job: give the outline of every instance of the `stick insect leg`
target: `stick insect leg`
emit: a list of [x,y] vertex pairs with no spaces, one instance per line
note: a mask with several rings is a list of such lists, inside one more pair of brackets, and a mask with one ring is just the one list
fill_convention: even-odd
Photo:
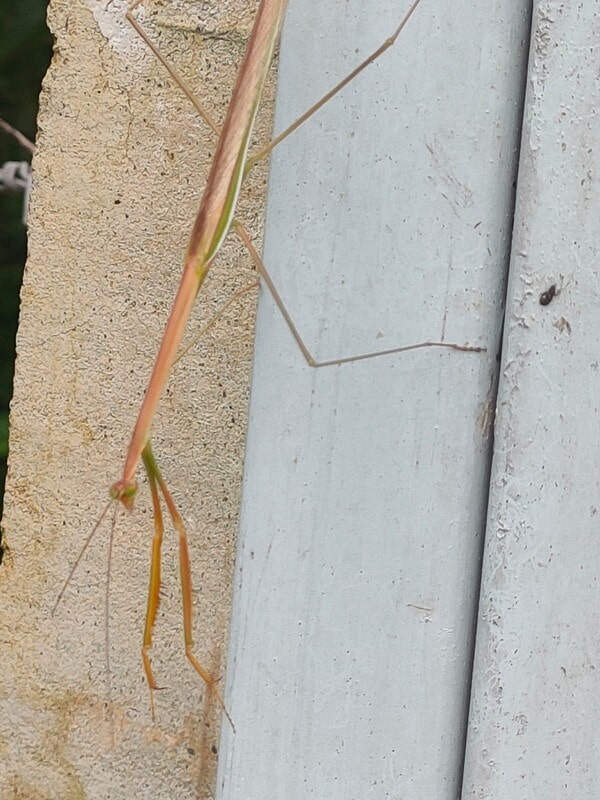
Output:
[[219,703],[233,730],[235,726],[216,685],[217,681],[202,665],[194,654],[193,629],[193,593],[187,531],[163,477],[155,460],[149,443],[144,450],[144,464],[152,483],[160,489],[179,540],[180,573],[182,597],[185,652],[187,658],[196,672],[206,684],[207,688]]
[[194,336],[191,342],[184,347],[174,360],[173,364],[181,360],[218,321],[231,305],[232,305],[245,294],[255,289],[258,289],[260,285],[258,281],[254,281],[236,291],[218,310],[214,315]]
[[196,109],[200,116],[211,129],[219,136],[221,131],[220,127],[216,123],[208,112],[189,88],[183,79],[163,55],[160,50],[153,42],[143,28],[137,21],[133,15],[136,8],[142,4],[145,0],[135,0],[129,6],[125,14],[127,20],[145,43],[157,59],[163,66],[184,94]]
[[154,691],[159,689],[154,677],[149,652],[151,648],[154,628],[160,601],[162,545],[164,536],[164,525],[157,481],[153,467],[154,462],[151,450],[149,446],[143,451],[142,457],[148,478],[152,500],[154,523],[154,533],[152,543],[151,563],[146,613],[142,647],[142,659],[150,694],[151,719],[155,720]]
[[[365,69],[396,43],[395,42],[422,0],[414,0],[408,10],[391,36],[389,37],[353,70],[282,132],[253,155],[248,157],[244,170],[246,175],[256,163],[263,159],[278,145],[326,104]],[[192,104],[209,127],[219,136],[221,130],[208,112],[196,97],[179,74],[163,55],[134,17],[133,12],[145,0],[134,0],[126,12],[126,18]]]
[[256,153],[247,159],[245,167],[245,175],[249,172],[256,163],[266,157],[274,148],[291,134],[326,104],[346,86],[350,83],[371,64],[375,62],[381,55],[394,45],[400,34],[422,0],[414,0],[395,30],[385,41],[368,56],[352,71],[283,131]]
[[486,348],[445,342],[429,341],[340,358],[317,361],[311,353],[302,338],[273,281],[261,258],[244,228],[235,219],[232,225],[246,246],[256,267],[257,271],[263,279],[269,290],[308,365],[316,368],[354,362],[397,353],[429,347],[441,347],[460,351],[473,352],[484,352]]

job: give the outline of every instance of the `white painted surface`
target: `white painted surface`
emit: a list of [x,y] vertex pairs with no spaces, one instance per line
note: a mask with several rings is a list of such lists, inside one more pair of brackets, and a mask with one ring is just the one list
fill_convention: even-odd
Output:
[[[486,551],[463,800],[525,798],[595,800],[600,794],[599,728],[600,704],[598,665],[600,649],[596,612],[600,604],[599,467],[600,417],[600,361],[598,348],[600,216],[600,163],[598,42],[600,38],[600,17],[596,3],[540,2],[536,4],[506,328]],[[546,307],[539,305],[539,295],[555,282],[562,292]]]
[[[511,224],[513,178],[529,12],[520,0],[474,5],[466,0],[445,4],[425,1],[395,49],[277,151],[272,166],[265,260],[315,356],[325,359],[433,338],[487,345],[485,355],[429,350],[317,371],[307,368],[270,297],[262,296],[257,337],[232,639],[228,661],[227,698],[238,732],[225,731],[221,747],[218,795],[222,800],[265,798],[455,798],[460,786],[481,544],[488,492],[489,424]],[[291,3],[282,44],[277,129],[281,129],[393,31],[405,4],[382,0],[366,14],[360,0],[344,3]]]

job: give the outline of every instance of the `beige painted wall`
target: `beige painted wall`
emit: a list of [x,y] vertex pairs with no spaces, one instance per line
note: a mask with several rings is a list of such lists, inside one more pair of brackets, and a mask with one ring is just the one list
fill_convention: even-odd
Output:
[[[162,598],[153,661],[162,690],[157,696],[158,721],[152,724],[140,656],[152,527],[147,487],[143,484],[134,514],[119,516],[116,528],[111,599],[112,702],[108,708],[103,617],[108,522],[98,532],[55,617],[49,613],[62,583],[105,502],[109,485],[118,478],[131,429],[180,275],[182,258],[216,141],[124,19],[124,3],[89,0],[53,0],[49,17],[57,48],[42,94],[30,216],[30,253],[23,290],[15,388],[11,417],[10,468],[3,525],[8,552],[0,571],[0,798],[211,798],[219,716],[183,655],[175,538],[167,536]],[[154,429],[155,452],[190,528],[196,604],[195,636],[199,658],[213,673],[223,674],[252,345],[253,299],[249,295],[176,367]],[[163,50],[218,119],[222,118],[256,5],[255,0],[148,2],[139,13]],[[249,259],[234,239],[228,244],[194,316],[193,331],[236,289],[250,280]],[[259,169],[244,190],[242,215],[259,243],[266,172]],[[263,116],[256,137],[264,140],[270,122]]]

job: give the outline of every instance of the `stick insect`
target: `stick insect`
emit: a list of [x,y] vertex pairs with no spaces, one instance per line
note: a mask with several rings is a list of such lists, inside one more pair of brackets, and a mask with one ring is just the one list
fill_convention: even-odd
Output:
[[[217,125],[148,36],[133,14],[144,0],[135,0],[125,16],[219,138],[199,210],[191,234],[181,280],[143,402],[136,421],[120,478],[110,486],[110,498],[97,523],[87,537],[56,600],[56,610],[95,533],[111,507],[121,506],[130,511],[138,492],[137,472],[141,461],[147,475],[153,507],[154,527],[146,617],[142,647],[142,662],[150,693],[151,711],[154,718],[154,693],[158,686],[153,672],[150,655],[159,602],[165,506],[178,539],[185,656],[220,704],[229,721],[233,724],[214,678],[194,654],[191,567],[186,526],[154,456],[150,439],[152,423],[178,352],[196,298],[228,233],[232,230],[246,246],[258,274],[271,293],[308,365],[315,368],[337,365],[428,347],[442,347],[460,351],[482,352],[483,348],[445,342],[428,341],[350,356],[318,360],[310,353],[247,232],[234,216],[242,182],[255,164],[269,154],[274,147],[294,131],[395,43],[422,0],[413,0],[394,32],[349,74],[283,132],[253,155],[248,156],[249,144],[260,100],[286,10],[287,0],[261,0],[222,128]],[[238,292],[218,311],[205,328],[215,324],[226,308],[253,285]],[[108,579],[106,612],[108,616]]]

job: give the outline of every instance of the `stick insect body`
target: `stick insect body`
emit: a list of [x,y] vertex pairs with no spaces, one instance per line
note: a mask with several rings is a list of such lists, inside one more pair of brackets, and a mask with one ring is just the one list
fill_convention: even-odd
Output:
[[151,692],[151,708],[154,715],[153,691],[157,686],[151,667],[149,652],[158,609],[161,578],[161,550],[164,526],[161,505],[161,496],[179,538],[179,553],[183,608],[183,625],[186,657],[217,698],[227,716],[231,720],[215,684],[215,680],[193,654],[192,581],[186,529],[154,457],[150,442],[151,425],[198,293],[229,230],[233,228],[248,249],[257,270],[269,288],[308,364],[317,367],[339,364],[424,347],[436,346],[479,352],[484,349],[443,342],[427,342],[341,358],[318,361],[310,354],[247,233],[234,217],[236,205],[243,180],[253,165],[308,118],[394,43],[421,0],[414,0],[394,33],[350,74],[293,124],[255,155],[248,159],[247,154],[254,123],[266,78],[286,10],[287,0],[261,0],[221,131],[146,35],[132,13],[144,0],[136,0],[127,13],[128,19],[194,104],[203,118],[220,136],[187,251],[183,273],[145,396],[136,421],[121,476],[110,488],[110,501],[98,522],[86,540],[56,601],[56,608],[90,541],[111,504],[116,501],[131,511],[138,489],[136,474],[141,459],[148,477],[154,513],[154,532],[147,609],[142,651],[144,669]]

